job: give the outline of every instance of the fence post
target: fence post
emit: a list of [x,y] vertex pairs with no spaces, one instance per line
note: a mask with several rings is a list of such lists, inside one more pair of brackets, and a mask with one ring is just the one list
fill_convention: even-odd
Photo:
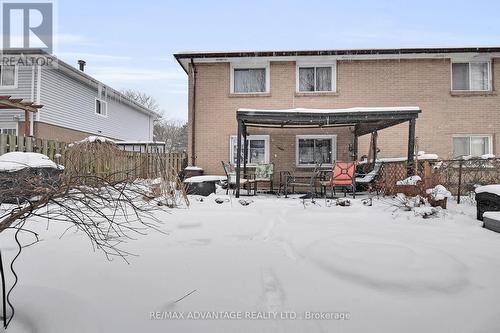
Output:
[[457,200],[457,204],[460,204],[461,196],[462,177],[462,175],[463,162],[461,159],[459,162],[459,168],[458,183]]

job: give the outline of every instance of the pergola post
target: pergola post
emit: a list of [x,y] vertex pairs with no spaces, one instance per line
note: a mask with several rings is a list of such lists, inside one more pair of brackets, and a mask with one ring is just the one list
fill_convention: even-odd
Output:
[[357,161],[358,157],[358,136],[356,130],[356,128],[354,132],[353,142],[352,153],[352,157],[353,161]]
[[241,163],[241,139],[243,132],[243,121],[238,119],[237,122],[238,122],[237,137],[237,148],[236,169],[236,178],[235,182],[236,190],[236,198],[239,198],[240,193],[240,189]]
[[373,137],[373,166],[374,168],[378,155],[378,131],[376,131],[372,133]]
[[243,153],[244,155],[243,164],[244,166],[243,171],[244,178],[247,173],[247,169],[248,153],[248,144],[247,135],[248,135],[246,126],[243,126],[242,132],[243,134]]
[[413,175],[413,169],[415,150],[414,152],[415,146],[415,138],[416,120],[417,119],[413,118],[409,120],[409,124],[408,149],[408,154],[407,159],[408,163],[407,170],[407,175],[409,176]]
[[25,109],[24,124],[24,135],[25,137],[29,137],[30,135],[30,112],[26,110]]

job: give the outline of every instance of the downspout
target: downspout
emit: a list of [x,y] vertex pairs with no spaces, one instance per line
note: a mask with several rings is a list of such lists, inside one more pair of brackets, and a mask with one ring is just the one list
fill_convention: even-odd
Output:
[[191,68],[193,75],[193,82],[192,103],[192,112],[191,133],[191,165],[194,166],[196,165],[195,142],[195,137],[196,115],[196,78],[197,70],[193,60],[193,58],[191,58]]

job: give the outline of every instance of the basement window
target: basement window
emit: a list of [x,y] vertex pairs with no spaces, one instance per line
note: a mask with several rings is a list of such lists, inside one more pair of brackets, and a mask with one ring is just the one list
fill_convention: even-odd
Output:
[[107,102],[106,102],[103,100],[96,98],[95,103],[95,113],[101,116],[106,117],[107,117]]

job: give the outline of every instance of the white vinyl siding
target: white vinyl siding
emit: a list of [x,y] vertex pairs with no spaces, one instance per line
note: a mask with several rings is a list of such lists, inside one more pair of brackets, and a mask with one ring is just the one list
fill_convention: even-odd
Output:
[[452,91],[487,91],[491,90],[491,62],[456,62],[452,64]]
[[[40,104],[44,105],[40,113],[40,121],[55,125],[96,135],[100,135],[121,140],[133,141],[142,140],[152,140],[153,118],[146,114],[135,109],[109,94],[105,100],[107,117],[96,116],[96,99],[98,95],[98,90],[69,76],[59,70],[43,68],[41,76],[42,82]],[[99,99],[104,100],[104,96]]]
[[453,158],[457,158],[465,156],[479,157],[483,155],[492,153],[492,137],[488,135],[457,135],[453,137]]
[[315,164],[320,163],[324,166],[332,166],[336,158],[336,135],[296,135],[296,165],[299,167],[313,167]]
[[[269,135],[249,135],[247,138],[247,147],[248,155],[247,165],[251,166],[259,164],[265,164],[269,163]],[[230,136],[230,150],[229,154],[231,163],[236,164],[237,162],[237,135]],[[242,165],[243,163],[244,152],[242,148],[241,163]],[[243,138],[241,141],[243,146]]]

